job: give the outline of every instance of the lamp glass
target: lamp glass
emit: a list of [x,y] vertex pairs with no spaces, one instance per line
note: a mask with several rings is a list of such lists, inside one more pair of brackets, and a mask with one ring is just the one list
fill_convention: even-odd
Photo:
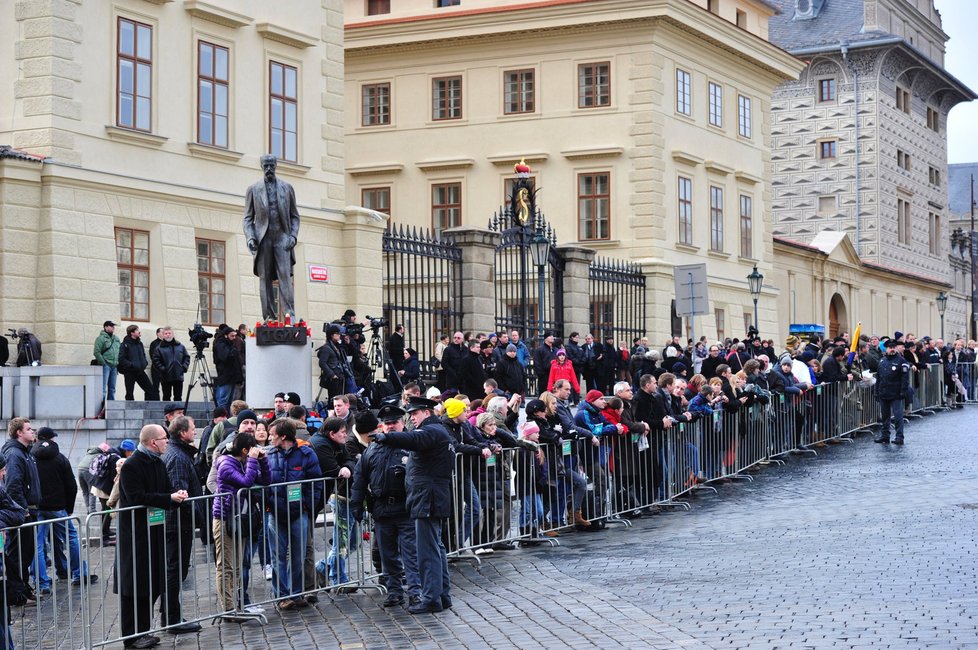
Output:
[[550,243],[545,236],[540,233],[535,233],[529,245],[531,256],[534,264],[539,267],[544,267],[547,263],[549,255]]
[[751,273],[747,278],[751,295],[756,299],[760,295],[764,276],[760,273],[755,265]]

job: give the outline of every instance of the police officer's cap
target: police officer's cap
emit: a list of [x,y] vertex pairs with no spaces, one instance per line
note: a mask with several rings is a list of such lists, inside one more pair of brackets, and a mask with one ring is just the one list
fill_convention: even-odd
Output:
[[386,404],[380,408],[377,414],[377,418],[382,422],[395,422],[400,419],[406,414],[405,410],[395,405]]
[[438,404],[434,401],[420,396],[411,396],[405,410],[408,414],[418,410],[434,410]]
[[884,347],[887,349],[892,349],[896,348],[898,344],[895,340],[891,339],[887,339],[884,343]]

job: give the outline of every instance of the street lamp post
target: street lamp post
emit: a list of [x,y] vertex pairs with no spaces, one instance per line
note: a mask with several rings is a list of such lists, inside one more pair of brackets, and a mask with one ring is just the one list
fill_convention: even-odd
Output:
[[939,312],[941,324],[941,339],[943,340],[945,335],[944,326],[945,312],[947,307],[948,295],[945,291],[941,291],[936,298],[937,308]]
[[754,310],[754,327],[759,330],[758,323],[758,301],[761,291],[764,277],[758,270],[755,264],[752,271],[747,277],[749,288],[749,290],[753,300]]
[[542,221],[537,214],[534,219],[536,225],[534,234],[529,244],[530,251],[532,259],[537,268],[538,274],[538,333],[541,344],[544,338],[544,319],[545,269],[548,260],[550,249],[550,242],[543,233]]

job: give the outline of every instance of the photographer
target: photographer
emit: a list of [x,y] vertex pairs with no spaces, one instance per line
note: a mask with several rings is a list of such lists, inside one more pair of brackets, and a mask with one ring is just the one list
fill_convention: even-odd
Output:
[[41,345],[38,339],[23,326],[16,333],[18,338],[17,347],[17,358],[16,363],[17,367],[21,367],[31,365],[41,365]]
[[158,344],[152,346],[151,354],[154,371],[158,374],[162,387],[162,400],[167,401],[173,400],[179,403],[182,399],[184,376],[190,366],[190,356],[185,346],[175,340],[173,331],[170,326],[161,327],[161,337]]
[[367,342],[363,333],[364,325],[357,322],[357,315],[355,311],[351,309],[347,309],[344,313],[339,322],[342,327],[343,341],[345,349],[345,356],[350,357],[355,356],[360,345]]
[[217,372],[215,394],[216,406],[222,406],[229,412],[235,385],[244,382],[242,361],[235,346],[238,331],[223,323],[219,325],[214,341],[213,358]]
[[341,341],[342,332],[340,324],[332,323],[326,329],[327,341],[316,351],[321,371],[320,386],[326,389],[331,400],[337,396],[346,393],[346,382],[348,377],[352,378],[352,373],[346,359],[345,349]]
[[137,383],[144,392],[144,400],[149,401],[158,401],[159,397],[145,371],[148,364],[145,350],[141,341],[141,332],[136,324],[132,324],[127,327],[127,334],[121,343],[119,351],[118,370],[124,376],[125,384],[125,400],[134,400],[133,388]]
[[9,342],[7,338],[0,334],[0,367],[5,366],[9,358]]

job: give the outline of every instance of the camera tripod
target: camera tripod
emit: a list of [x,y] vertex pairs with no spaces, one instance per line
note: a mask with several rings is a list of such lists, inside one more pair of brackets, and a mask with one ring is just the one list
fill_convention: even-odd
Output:
[[[190,375],[192,379],[187,390],[184,406],[185,412],[189,404],[191,393],[195,386],[199,383],[203,392],[203,401],[208,402],[213,401],[216,406],[216,398],[211,381],[212,376],[210,372],[208,364],[202,348],[197,348],[190,371]],[[208,398],[208,391],[210,391],[211,399]]]
[[375,375],[377,369],[381,369],[383,377],[393,385],[399,392],[403,390],[403,383],[388,353],[383,344],[382,338],[379,333],[379,328],[372,328],[371,335],[368,345],[368,351],[367,355],[368,363]]

